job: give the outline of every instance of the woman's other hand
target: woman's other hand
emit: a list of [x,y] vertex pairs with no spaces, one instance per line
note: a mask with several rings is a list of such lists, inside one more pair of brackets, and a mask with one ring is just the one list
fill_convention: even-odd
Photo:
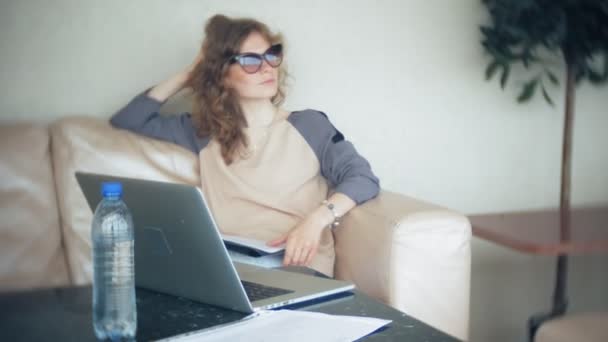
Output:
[[318,250],[321,235],[324,229],[334,222],[334,212],[341,217],[357,205],[351,198],[344,194],[340,193],[335,193],[327,200],[334,205],[333,213],[325,204],[321,205],[297,225],[286,234],[274,240],[267,242],[268,245],[276,247],[286,242],[285,255],[283,263],[285,266],[290,265],[309,266]]
[[326,226],[322,219],[318,218],[316,214],[311,214],[286,234],[278,238],[267,243],[270,246],[276,247],[285,243],[285,254],[283,262],[284,266],[292,265],[303,266],[309,266],[316,254],[318,250],[321,235]]

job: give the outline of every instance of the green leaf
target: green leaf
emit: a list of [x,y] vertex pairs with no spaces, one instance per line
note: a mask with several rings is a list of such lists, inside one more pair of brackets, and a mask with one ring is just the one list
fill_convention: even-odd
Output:
[[486,80],[490,80],[494,75],[500,65],[501,64],[496,61],[491,62],[486,69],[485,76],[486,76]]
[[559,85],[559,80],[555,74],[551,71],[547,69],[545,69],[545,72],[552,84],[557,85]]
[[587,74],[586,75],[590,82],[596,85],[603,83],[606,79],[603,75],[589,67],[587,70]]
[[542,89],[543,96],[545,100],[549,105],[554,106],[554,103],[547,92],[544,86],[543,84]]
[[534,79],[533,79],[528,82],[523,86],[522,91],[517,99],[518,102],[521,103],[529,101],[530,99],[534,94],[538,83],[538,79],[536,78]]
[[579,67],[576,72],[575,75],[575,83],[578,84],[587,76],[586,72],[587,71]]
[[502,74],[500,82],[501,84],[501,88],[504,89],[506,85],[509,75],[510,71],[510,67],[508,64],[504,64],[502,65],[503,69]]
[[604,83],[608,78],[608,54],[604,54],[603,56],[604,62],[603,69],[604,69],[601,73],[595,70],[589,65],[588,64],[586,70],[587,72],[587,76],[591,83],[598,85]]

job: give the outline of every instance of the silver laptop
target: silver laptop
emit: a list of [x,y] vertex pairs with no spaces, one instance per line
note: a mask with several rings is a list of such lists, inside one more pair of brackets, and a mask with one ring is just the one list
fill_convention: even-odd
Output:
[[249,313],[262,309],[270,309],[344,293],[355,288],[352,283],[234,262],[230,258],[203,194],[196,186],[77,172],[76,177],[90,207],[93,212],[101,199],[100,189],[101,183],[107,181],[120,181],[123,187],[123,199],[133,215],[135,235],[135,273],[137,286],[234,310]]

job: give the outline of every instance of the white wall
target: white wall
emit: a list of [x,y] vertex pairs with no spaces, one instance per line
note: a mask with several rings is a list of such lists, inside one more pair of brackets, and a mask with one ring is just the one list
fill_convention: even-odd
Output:
[[[326,112],[337,126],[371,162],[384,187],[469,213],[557,206],[558,201],[563,99],[559,88],[552,92],[558,105],[553,109],[538,99],[527,105],[516,105],[514,84],[504,93],[495,82],[485,82],[483,76],[487,58],[481,49],[478,25],[487,19],[480,0],[362,1],[307,1],[183,0],[95,1],[69,0],[1,0],[0,7],[0,112],[4,121],[31,119],[47,122],[62,116],[77,114],[108,117],[135,94],[190,63],[201,41],[204,21],[214,13],[254,16],[283,32],[287,39],[287,62],[293,77],[287,109],[317,108]],[[550,260],[531,262],[536,257],[524,256],[475,241],[474,252],[472,340],[481,340],[499,332],[507,340],[520,336],[526,313],[541,309],[529,301],[517,301],[519,313],[501,321],[486,321],[478,309],[495,306],[500,296],[492,296],[490,287],[508,294],[506,298],[521,298],[523,292],[496,280],[508,269],[518,270],[522,283],[553,264]],[[607,89],[582,86],[577,95],[577,115],[575,125],[573,200],[575,204],[608,203],[608,136]],[[594,273],[596,262],[582,258],[580,272]],[[598,296],[608,308],[606,291],[583,295],[585,301]],[[525,285],[544,292],[547,278]],[[182,100],[168,106],[168,110],[189,109]]]
[[[503,93],[497,83],[484,82],[483,71],[487,60],[479,44],[478,24],[485,21],[485,11],[478,0],[444,1],[292,1],[131,1],[2,1],[0,16],[0,47],[2,51],[0,66],[0,111],[3,117],[48,120],[70,114],[81,114],[108,117],[138,91],[168,76],[191,61],[202,38],[204,20],[216,12],[257,16],[285,34],[288,45],[287,61],[293,76],[291,94],[287,105],[291,110],[309,107],[322,109],[371,161],[385,188],[406,193],[469,213],[555,206],[558,202],[560,151],[562,121],[562,95],[558,88],[553,92],[559,106],[551,108],[538,99],[530,105],[517,105],[514,100],[515,88]],[[597,89],[583,86],[578,93],[574,156],[573,203],[608,203],[608,148],[608,134],[602,134],[608,124],[606,88]]]

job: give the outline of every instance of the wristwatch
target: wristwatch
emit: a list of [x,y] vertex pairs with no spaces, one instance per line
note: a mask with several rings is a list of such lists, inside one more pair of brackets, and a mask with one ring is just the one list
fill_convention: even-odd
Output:
[[330,228],[334,228],[338,226],[339,226],[340,222],[341,216],[337,214],[334,204],[326,200],[325,200],[321,202],[325,206],[330,210],[332,214],[334,219],[333,222],[328,225]]

